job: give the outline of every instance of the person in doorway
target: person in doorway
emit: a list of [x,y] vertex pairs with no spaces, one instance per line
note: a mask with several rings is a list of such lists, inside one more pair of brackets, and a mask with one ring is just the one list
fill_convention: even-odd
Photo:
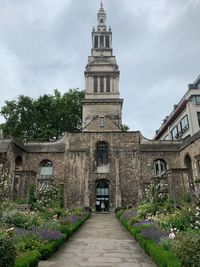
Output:
[[105,209],[105,205],[104,201],[102,201],[101,206],[101,211],[103,211],[104,213]]
[[97,212],[100,211],[100,201],[98,199],[96,202],[96,210]]

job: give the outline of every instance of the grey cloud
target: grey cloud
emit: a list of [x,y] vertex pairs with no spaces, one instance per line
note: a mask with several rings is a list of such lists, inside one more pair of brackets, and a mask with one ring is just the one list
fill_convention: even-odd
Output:
[[[178,102],[187,89],[187,84],[193,81],[199,75],[200,47],[199,27],[200,21],[199,13],[200,7],[200,0],[147,0],[138,0],[134,1],[126,0],[111,0],[104,3],[107,14],[107,24],[112,26],[113,32],[113,49],[119,65],[121,73],[120,85],[121,89],[121,96],[125,99],[124,103],[123,114],[124,123],[128,124],[132,130],[141,130],[143,134],[149,138],[153,136],[155,129],[159,128],[161,121],[171,110],[172,105]],[[51,93],[55,87],[63,92],[69,88],[79,87],[84,90],[84,70],[91,47],[91,28],[97,24],[96,16],[99,6],[99,1],[67,0],[60,0],[56,1],[50,0],[18,1],[0,0],[0,72],[6,77],[0,77],[0,85],[1,95],[0,106],[7,99],[14,99],[19,94],[25,94],[34,97],[44,93]],[[1,47],[6,49],[2,52]]]

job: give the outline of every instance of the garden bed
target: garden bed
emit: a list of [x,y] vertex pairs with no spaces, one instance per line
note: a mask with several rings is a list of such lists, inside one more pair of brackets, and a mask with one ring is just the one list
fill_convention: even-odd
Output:
[[37,266],[40,260],[45,260],[52,256],[64,243],[89,217],[91,214],[83,209],[79,209],[65,210],[64,208],[55,208],[48,208],[42,211],[20,211],[13,208],[1,211],[0,216],[0,267],[33,267]]
[[131,234],[145,251],[159,267],[200,267],[200,210],[199,205],[195,205],[194,203],[181,203],[176,207],[173,202],[167,200],[159,203],[144,203],[140,205],[135,209],[117,209],[116,214],[118,218],[124,226]]

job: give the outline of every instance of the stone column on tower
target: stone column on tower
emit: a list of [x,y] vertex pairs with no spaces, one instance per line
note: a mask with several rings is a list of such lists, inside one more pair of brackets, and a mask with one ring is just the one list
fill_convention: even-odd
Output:
[[92,30],[92,45],[91,54],[88,58],[88,63],[85,70],[85,99],[83,102],[83,118],[82,131],[121,131],[121,117],[123,100],[119,98],[119,77],[120,73],[114,54],[113,56],[112,41],[112,32],[111,27],[107,28],[106,23],[106,15],[102,1],[97,16],[98,23],[97,28]]

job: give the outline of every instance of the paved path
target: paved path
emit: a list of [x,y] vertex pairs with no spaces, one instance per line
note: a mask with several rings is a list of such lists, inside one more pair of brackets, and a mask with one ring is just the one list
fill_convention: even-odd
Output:
[[52,258],[47,261],[41,261],[38,267],[155,267],[155,266],[150,259],[139,247],[136,242],[122,226],[118,220],[116,219],[114,214],[95,214],[88,220],[82,228],[69,239],[66,243]]

